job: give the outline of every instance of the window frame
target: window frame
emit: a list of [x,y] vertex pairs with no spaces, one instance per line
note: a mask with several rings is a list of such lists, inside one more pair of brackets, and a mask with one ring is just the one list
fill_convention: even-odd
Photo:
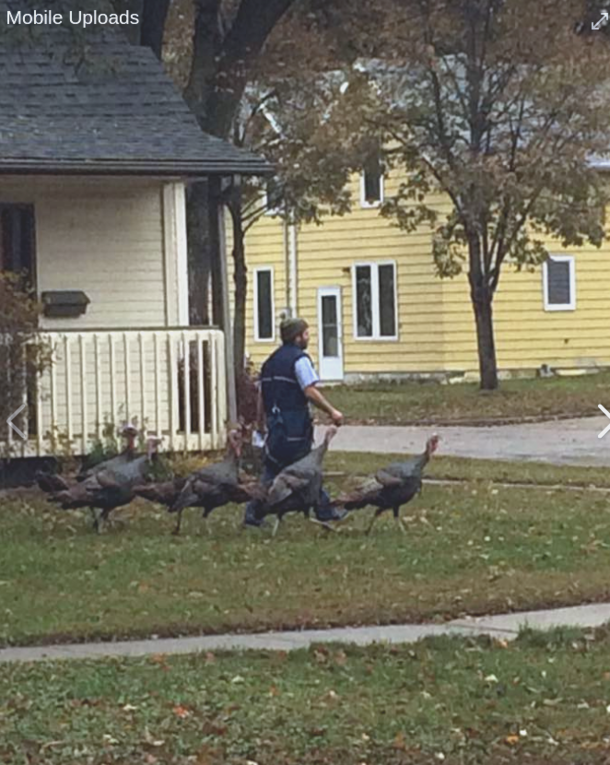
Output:
[[[254,269],[253,301],[254,339],[256,343],[276,343],[275,303],[275,299],[274,288],[275,284],[274,277],[274,268],[271,266],[261,266]],[[258,274],[263,272],[270,273],[271,319],[272,333],[270,337],[265,337],[261,338],[259,332],[259,297]]]
[[363,169],[360,174],[360,204],[362,209],[376,209],[380,207],[385,200],[385,174],[382,168],[380,175],[380,199],[370,203],[366,198],[366,184],[365,179],[366,173],[366,169]]
[[576,311],[576,260],[574,255],[557,254],[555,255],[550,255],[548,259],[558,262],[565,262],[569,263],[569,279],[570,297],[571,299],[569,303],[558,304],[549,302],[549,279],[548,260],[543,262],[542,276],[543,286],[543,298],[544,310],[547,312],[555,312]]
[[[38,249],[37,226],[36,205],[32,202],[8,202],[4,201],[0,203],[0,214],[6,209],[18,209],[22,211],[28,211],[31,215],[31,229],[29,233],[31,240],[31,260],[27,282],[29,288],[38,294]],[[18,273],[12,271],[10,273]]]
[[[352,264],[352,308],[353,336],[355,341],[364,342],[399,342],[399,334],[398,279],[398,268],[395,260],[382,260],[378,261],[358,261]],[[392,265],[394,280],[394,304],[395,334],[391,336],[380,336],[380,327],[381,321],[379,296],[379,267]],[[357,283],[356,270],[360,267],[371,267],[372,319],[372,335],[368,337],[358,335],[358,316]]]

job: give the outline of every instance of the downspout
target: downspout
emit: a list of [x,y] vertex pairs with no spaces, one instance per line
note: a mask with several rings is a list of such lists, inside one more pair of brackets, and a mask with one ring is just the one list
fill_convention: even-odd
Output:
[[286,303],[289,309],[291,317],[298,317],[298,238],[297,225],[285,219],[284,226],[285,258],[286,280]]

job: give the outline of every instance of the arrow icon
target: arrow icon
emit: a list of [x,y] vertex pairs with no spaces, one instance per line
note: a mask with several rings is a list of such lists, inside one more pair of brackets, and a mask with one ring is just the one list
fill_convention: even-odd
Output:
[[[602,439],[609,431],[610,433],[610,425],[608,425],[598,436],[599,439]],[[598,407],[610,420],[610,413],[605,407],[600,404]]]
[[607,24],[610,18],[610,13],[607,11],[602,11],[602,18],[597,22],[592,22],[591,26],[593,31],[600,31],[601,27]]
[[23,411],[27,404],[24,402],[6,421],[9,427],[23,439],[24,441],[27,440],[27,436],[14,424],[13,419],[19,415]]

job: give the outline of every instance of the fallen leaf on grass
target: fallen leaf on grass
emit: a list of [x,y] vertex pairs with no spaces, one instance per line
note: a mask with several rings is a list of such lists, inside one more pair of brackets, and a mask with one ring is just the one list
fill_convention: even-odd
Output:
[[227,726],[209,720],[204,723],[202,730],[203,734],[207,736],[211,735],[216,736],[224,736],[228,730]]
[[161,747],[165,744],[164,740],[154,738],[151,734],[147,727],[144,731],[144,736],[145,742],[149,745],[157,748]]

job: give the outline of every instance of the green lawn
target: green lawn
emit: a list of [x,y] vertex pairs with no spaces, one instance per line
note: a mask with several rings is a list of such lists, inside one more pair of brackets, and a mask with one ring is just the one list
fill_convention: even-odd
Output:
[[433,423],[444,424],[518,421],[530,419],[551,419],[555,417],[575,417],[599,414],[598,405],[606,400],[610,386],[610,372],[575,377],[502,381],[499,391],[482,393],[476,384],[442,385],[436,382],[406,382],[398,384],[374,384],[328,388],[328,398],[345,414],[347,424],[375,424],[398,425],[418,423]]
[[[443,619],[467,612],[478,613],[572,604],[610,598],[610,505],[607,494],[586,490],[501,487],[488,482],[494,467],[468,461],[437,461],[429,472],[467,475],[471,479],[459,485],[431,485],[405,510],[409,523],[408,535],[399,534],[390,516],[380,521],[369,538],[363,535],[371,510],[355,512],[334,536],[296,516],[288,517],[275,540],[266,532],[240,530],[241,509],[231,508],[214,512],[205,530],[195,510],[186,517],[183,537],[170,537],[174,518],[144,501],[116,514],[114,525],[102,536],[93,535],[87,514],[62,512],[35,498],[0,503],[0,535],[3,544],[0,565],[0,642],[15,644],[157,634],[171,634]],[[386,461],[388,457],[336,454],[329,461],[329,468],[360,473]],[[578,468],[564,468],[558,473],[529,464],[529,478],[589,483],[592,473]],[[352,477],[337,479],[344,485]]]
[[486,640],[435,638],[412,646],[363,648],[323,646],[293,653],[225,653],[176,657],[154,656],[148,659],[4,665],[0,666],[0,761],[5,765],[72,765],[77,762],[89,765],[317,765],[420,765],[443,762],[449,765],[500,765],[530,763],[537,765],[600,765],[609,761],[610,643],[608,629],[589,634],[561,631],[546,635],[525,632],[513,645]]
[[[535,484],[549,486],[562,485],[576,487],[585,487],[610,488],[610,471],[605,467],[587,467],[565,466],[533,462],[513,462],[496,460],[468,459],[435,455],[426,471],[426,477],[430,479],[458,481],[490,482],[514,484]],[[336,474],[341,479],[355,479],[372,474],[381,467],[395,460],[405,459],[405,455],[399,455],[353,452],[331,452],[326,459],[325,466],[332,476]]]

